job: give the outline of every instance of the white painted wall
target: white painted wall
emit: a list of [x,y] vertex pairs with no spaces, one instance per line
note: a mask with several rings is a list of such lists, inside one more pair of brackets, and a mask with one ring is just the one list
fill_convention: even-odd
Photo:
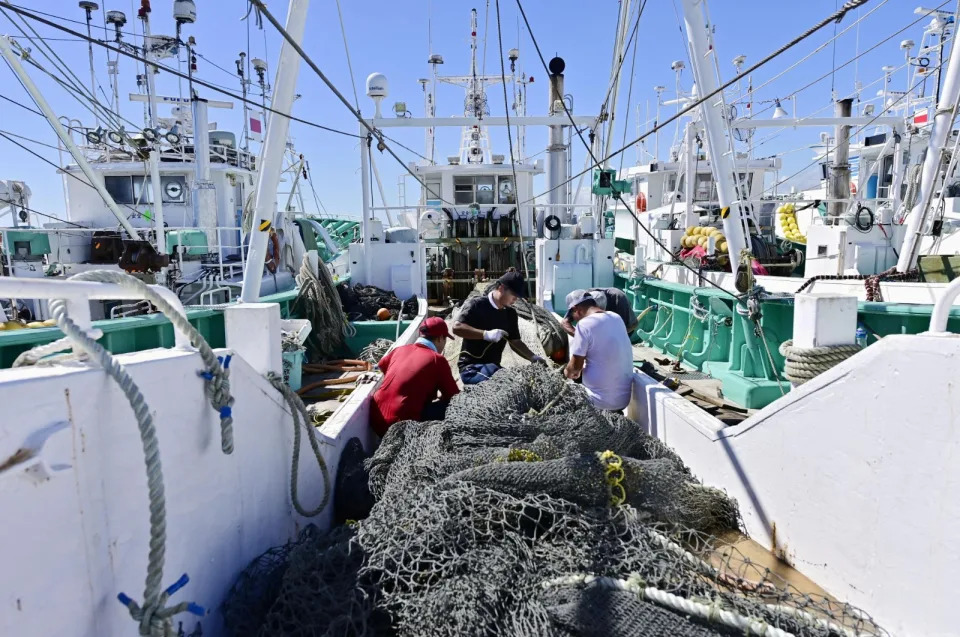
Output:
[[[39,456],[42,463],[29,461],[0,470],[0,506],[5,521],[0,526],[0,553],[6,576],[0,579],[0,635],[91,636],[135,634],[136,626],[116,597],[122,590],[138,601],[142,598],[148,547],[148,505],[145,470],[137,427],[131,409],[115,383],[98,369],[73,366],[0,371],[0,400],[5,416],[0,423],[0,466],[39,432],[52,431]],[[227,457],[220,451],[219,420],[207,401],[198,371],[203,367],[197,353],[155,350],[118,357],[140,386],[156,419],[167,501],[167,556],[163,582],[166,587],[186,571],[192,580],[172,601],[192,600],[208,609],[202,621],[203,635],[220,635],[223,629],[219,606],[238,573],[258,554],[295,536],[307,521],[294,514],[289,495],[293,422],[279,394],[240,358],[232,359],[231,387],[236,400],[234,408],[235,453]],[[314,506],[321,499],[323,483],[308,445],[304,444],[301,459],[300,496],[305,506]],[[333,480],[341,446],[339,440],[325,439],[322,448]],[[183,614],[184,628],[191,633],[198,619]],[[330,507],[316,522],[327,524]]]
[[950,602],[960,569],[960,545],[953,536],[960,523],[960,397],[954,380],[960,355],[960,336],[889,336],[768,406],[737,427],[728,427],[641,373],[636,376],[634,395],[628,414],[677,451],[693,472],[709,485],[721,488],[738,500],[747,532],[758,542],[774,549],[833,595],[867,610],[891,635],[957,635],[957,623]]

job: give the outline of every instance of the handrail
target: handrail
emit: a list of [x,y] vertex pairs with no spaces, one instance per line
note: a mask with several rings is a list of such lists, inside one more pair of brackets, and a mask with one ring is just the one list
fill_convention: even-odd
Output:
[[936,302],[931,313],[929,333],[940,334],[947,333],[947,324],[953,304],[957,297],[960,296],[960,278],[955,278],[946,288],[941,296]]
[[[89,300],[145,300],[144,294],[112,283],[60,280],[37,278],[0,277],[0,298],[57,299],[64,299],[67,303],[67,311],[70,318],[81,328],[88,331],[92,328]],[[159,285],[147,286],[158,294],[174,307],[178,313],[186,318],[186,312],[179,298],[169,289]],[[175,347],[179,349],[190,349],[190,343],[187,335],[179,331],[174,323]]]

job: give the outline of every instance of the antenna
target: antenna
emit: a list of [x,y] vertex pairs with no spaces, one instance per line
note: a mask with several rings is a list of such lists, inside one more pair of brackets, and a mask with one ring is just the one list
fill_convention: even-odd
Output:
[[388,81],[384,74],[375,72],[369,75],[366,81],[366,90],[367,96],[374,100],[375,106],[375,113],[374,118],[381,118],[381,104],[384,98],[388,97]]
[[[94,2],[86,0],[79,1],[79,7],[85,11],[88,39],[88,51],[91,81],[90,88],[92,98],[97,101],[96,92],[96,78],[94,66],[93,41],[91,27],[92,13],[98,10],[99,6]],[[95,120],[98,125],[100,124],[99,116],[94,109]]]

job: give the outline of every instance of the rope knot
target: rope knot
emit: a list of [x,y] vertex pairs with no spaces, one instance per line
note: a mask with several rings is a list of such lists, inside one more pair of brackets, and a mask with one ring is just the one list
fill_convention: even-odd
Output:
[[167,608],[166,603],[170,597],[186,585],[190,581],[188,576],[185,572],[177,581],[172,584],[152,602],[145,602],[143,608],[127,595],[122,592],[117,595],[118,600],[127,608],[132,618],[140,624],[139,634],[144,635],[166,635],[173,634],[171,617],[183,612],[188,612],[202,618],[205,614],[205,608],[193,602],[183,602]]

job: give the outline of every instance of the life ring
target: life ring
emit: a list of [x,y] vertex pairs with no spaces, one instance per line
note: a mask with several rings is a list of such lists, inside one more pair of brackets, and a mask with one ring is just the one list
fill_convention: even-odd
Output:
[[280,254],[281,252],[279,239],[275,231],[270,231],[269,239],[272,245],[272,257],[269,251],[265,256],[265,266],[270,273],[276,273],[280,260]]
[[636,212],[645,212],[647,209],[647,202],[646,195],[641,192],[637,194],[636,201]]

